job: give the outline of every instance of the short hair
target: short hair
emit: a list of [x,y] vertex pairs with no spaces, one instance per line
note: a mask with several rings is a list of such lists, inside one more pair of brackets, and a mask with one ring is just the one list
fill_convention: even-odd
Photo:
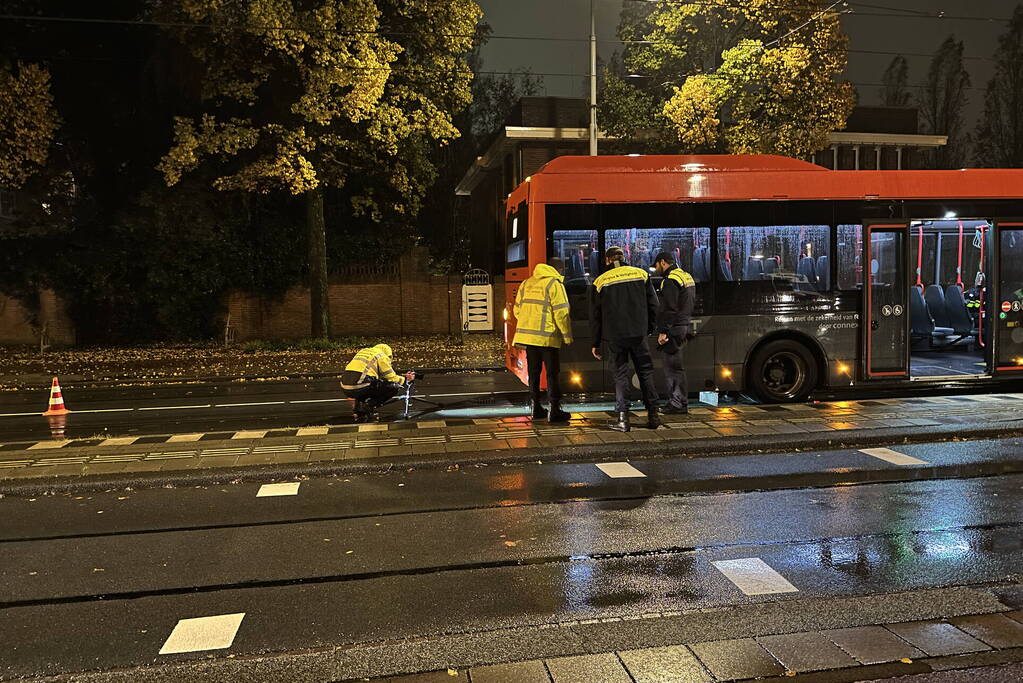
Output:
[[609,261],[623,263],[624,265],[625,257],[624,252],[621,247],[614,246],[607,249],[605,253],[605,259]]
[[565,262],[563,259],[556,257],[552,257],[547,261],[547,265],[555,269],[560,273],[564,273],[565,269]]
[[660,251],[656,256],[654,263],[662,261],[674,265],[675,261],[674,255],[670,252],[664,251]]

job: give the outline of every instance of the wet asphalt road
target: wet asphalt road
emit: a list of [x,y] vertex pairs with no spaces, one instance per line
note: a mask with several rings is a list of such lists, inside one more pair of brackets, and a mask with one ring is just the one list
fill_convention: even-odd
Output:
[[[565,622],[713,608],[740,610],[759,605],[779,611],[827,610],[839,600],[952,587],[1014,583],[1023,579],[1023,475],[694,494],[679,484],[686,461],[634,461],[643,478],[611,479],[593,464],[485,467],[453,471],[409,471],[303,480],[295,496],[257,497],[261,485],[245,484],[0,499],[0,643],[4,643],[0,679],[370,644],[452,634],[492,633],[500,629],[528,629]],[[157,654],[179,619],[241,613],[246,616],[228,649],[182,654]],[[745,596],[711,562],[759,557],[795,587],[795,592]],[[828,458],[832,466],[869,467],[856,450],[836,453],[729,457],[735,470],[782,468],[782,459]],[[915,446],[914,455],[955,460],[966,449],[1010,447],[997,442]],[[879,618],[906,619],[904,597],[880,602]],[[848,611],[839,609],[830,617],[840,626]]]

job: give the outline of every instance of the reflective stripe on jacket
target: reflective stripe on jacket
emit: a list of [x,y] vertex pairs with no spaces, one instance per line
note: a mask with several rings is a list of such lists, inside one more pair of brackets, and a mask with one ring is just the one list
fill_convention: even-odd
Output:
[[513,339],[513,344],[556,348],[573,342],[572,335],[569,304],[562,277],[552,266],[540,264],[535,267],[532,277],[522,283],[518,290],[514,307],[517,328]]
[[677,266],[672,266],[665,274],[660,287],[660,304],[657,315],[657,332],[677,336],[685,336],[690,332],[691,318],[695,300],[695,281],[692,276]]
[[639,268],[623,265],[609,269],[597,278],[591,288],[591,319],[592,345],[597,348],[603,341],[613,341],[643,337],[653,332],[658,306],[657,295],[647,272]]
[[358,385],[342,386],[349,389],[359,388],[367,377],[379,379],[404,385],[405,379],[394,371],[391,362],[391,348],[385,344],[380,344],[373,347],[364,348],[357,353],[345,368],[345,372],[352,371],[360,373],[360,379]]

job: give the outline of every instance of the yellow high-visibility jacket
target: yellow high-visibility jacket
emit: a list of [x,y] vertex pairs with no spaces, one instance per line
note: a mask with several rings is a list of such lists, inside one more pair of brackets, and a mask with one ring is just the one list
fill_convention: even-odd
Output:
[[360,383],[366,378],[375,378],[400,384],[405,384],[405,378],[394,371],[391,364],[392,352],[391,348],[385,344],[379,344],[372,347],[364,348],[357,353],[345,368],[346,372],[351,371],[360,373]]
[[532,277],[523,282],[517,293],[514,309],[517,325],[512,344],[549,347],[559,347],[563,344],[571,344],[573,340],[572,336],[569,303],[563,281],[563,276],[554,268],[545,264],[540,264],[535,267]]

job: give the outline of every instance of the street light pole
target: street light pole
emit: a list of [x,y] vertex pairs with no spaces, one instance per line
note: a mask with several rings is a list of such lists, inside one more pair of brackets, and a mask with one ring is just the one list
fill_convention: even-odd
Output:
[[594,156],[598,155],[597,144],[597,50],[595,12],[595,0],[590,0],[590,20],[591,25],[590,40],[590,111],[589,138],[589,155]]

